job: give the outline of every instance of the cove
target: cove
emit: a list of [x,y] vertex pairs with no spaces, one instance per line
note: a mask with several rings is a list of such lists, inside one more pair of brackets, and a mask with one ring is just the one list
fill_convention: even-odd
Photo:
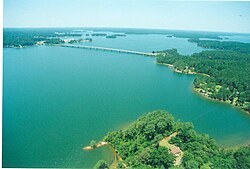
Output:
[[87,168],[92,167],[100,158],[109,161],[113,158],[105,155],[111,151],[105,147],[89,152],[82,151],[82,147],[89,144],[92,139],[99,140],[109,131],[117,130],[132,122],[141,115],[152,110],[164,109],[172,113],[175,119],[193,122],[197,131],[211,135],[222,147],[229,147],[246,144],[250,139],[250,117],[229,105],[218,102],[208,100],[197,95],[192,90],[192,82],[196,76],[175,73],[165,66],[154,64],[154,58],[126,54],[67,48],[42,46],[23,49],[4,49],[3,92],[3,167],[80,167]]

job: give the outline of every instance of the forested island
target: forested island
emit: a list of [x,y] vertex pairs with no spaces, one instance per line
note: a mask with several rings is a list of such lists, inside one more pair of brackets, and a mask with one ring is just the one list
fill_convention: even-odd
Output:
[[[128,127],[126,129],[108,133],[102,140],[111,145],[115,149],[117,154],[121,158],[117,158],[116,166],[112,167],[121,168],[175,168],[198,169],[198,168],[205,169],[213,168],[220,169],[245,169],[250,168],[250,146],[242,147],[235,150],[226,150],[218,146],[214,140],[206,134],[199,134],[195,131],[192,123],[175,121],[173,116],[167,112],[159,110],[159,111],[150,112],[142,116]],[[95,168],[109,168],[109,165],[105,161],[101,160],[96,164]]]
[[250,73],[250,44],[246,43],[234,42],[204,41],[205,40],[192,40],[192,42],[197,42],[199,46],[207,47],[222,50],[209,50],[198,53],[193,54],[189,56],[180,55],[176,49],[166,50],[158,53],[156,60],[158,64],[166,64],[173,67],[175,71],[183,73],[191,74],[198,73],[199,75],[195,78],[194,82],[194,86],[195,90],[208,97],[214,99],[222,101],[229,103],[246,111],[250,112]]

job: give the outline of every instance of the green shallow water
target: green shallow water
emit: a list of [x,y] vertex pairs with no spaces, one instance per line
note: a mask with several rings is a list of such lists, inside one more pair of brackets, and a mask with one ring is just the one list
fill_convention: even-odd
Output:
[[106,147],[89,152],[82,151],[82,147],[88,144],[92,139],[99,140],[109,131],[116,130],[125,126],[146,112],[158,109],[164,109],[172,113],[176,119],[193,122],[198,132],[205,132],[214,137],[221,146],[232,146],[244,144],[250,140],[250,116],[235,109],[229,105],[204,99],[192,91],[192,83],[195,76],[175,73],[165,66],[156,65],[153,58],[127,54],[78,49],[42,46],[23,49],[4,49],[3,92],[3,167],[76,167],[91,168],[100,158],[111,162],[111,150]]

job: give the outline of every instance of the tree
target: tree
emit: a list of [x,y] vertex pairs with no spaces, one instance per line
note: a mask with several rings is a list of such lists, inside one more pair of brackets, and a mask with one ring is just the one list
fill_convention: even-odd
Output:
[[126,167],[126,165],[120,161],[118,161],[117,164],[117,168],[120,169],[125,169]]
[[185,164],[184,162],[184,167],[187,169],[198,169],[199,167],[198,161],[197,163],[195,160],[191,160],[187,161]]
[[92,148],[96,148],[97,142],[94,140],[93,139],[90,143],[90,145]]
[[95,166],[94,165],[94,169],[109,169],[109,166],[105,160],[99,160]]
[[160,167],[163,166],[166,168],[168,168],[173,165],[174,157],[173,155],[169,153],[168,149],[165,147],[160,147],[157,149],[151,149],[153,150],[150,158],[151,162],[151,165],[154,166]]
[[234,157],[236,160],[236,165],[238,169],[249,169],[250,167],[250,144],[248,147],[244,147],[240,148],[234,153]]

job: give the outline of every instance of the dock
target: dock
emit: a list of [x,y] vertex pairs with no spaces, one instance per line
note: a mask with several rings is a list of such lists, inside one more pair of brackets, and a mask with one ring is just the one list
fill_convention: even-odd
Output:
[[122,53],[133,54],[137,55],[150,56],[156,56],[156,53],[151,53],[141,52],[130,50],[119,49],[113,48],[102,47],[96,46],[85,46],[81,45],[67,44],[59,44],[55,46],[67,47],[72,48],[79,48],[83,49],[96,50],[104,51],[115,52]]

